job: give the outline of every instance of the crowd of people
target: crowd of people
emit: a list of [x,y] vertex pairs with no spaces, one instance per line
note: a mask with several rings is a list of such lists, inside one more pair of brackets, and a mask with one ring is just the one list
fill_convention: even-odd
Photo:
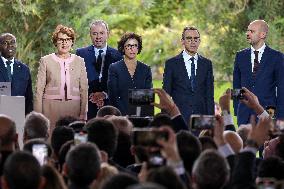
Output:
[[[48,189],[52,188],[63,189],[143,189],[209,189],[284,188],[284,129],[283,125],[284,81],[284,57],[282,53],[270,48],[266,43],[269,27],[265,20],[255,20],[249,24],[246,35],[251,47],[237,53],[234,66],[233,81],[234,90],[228,89],[220,98],[218,103],[214,103],[214,79],[212,62],[197,52],[201,41],[199,30],[195,27],[188,26],[183,29],[181,37],[182,52],[166,61],[163,82],[163,89],[152,89],[152,74],[149,66],[137,60],[137,55],[142,52],[142,36],[132,32],[124,33],[118,43],[118,50],[108,46],[109,28],[104,20],[96,20],[90,24],[90,37],[93,45],[77,49],[75,54],[70,53],[76,38],[75,31],[70,27],[58,25],[52,35],[52,41],[56,49],[54,53],[44,56],[40,60],[34,94],[33,96],[31,75],[28,67],[15,58],[17,44],[15,36],[9,33],[0,34],[0,82],[11,82],[11,96],[24,96],[26,117],[24,124],[23,148],[20,148],[15,121],[7,115],[0,114],[1,189]],[[151,89],[160,99],[150,105],[161,109],[161,113],[148,118],[129,117],[128,89]],[[213,122],[206,122],[206,127],[192,128],[191,116],[211,115]],[[230,100],[234,99],[234,109],[238,119],[238,125],[234,125],[230,109]],[[267,107],[272,108],[273,112],[268,111]]]

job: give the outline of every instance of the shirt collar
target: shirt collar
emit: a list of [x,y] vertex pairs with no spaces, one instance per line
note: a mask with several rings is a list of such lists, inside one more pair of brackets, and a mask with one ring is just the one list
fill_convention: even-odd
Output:
[[263,46],[256,50],[257,49],[254,49],[251,45],[251,52],[254,53],[254,51],[259,51],[260,55],[261,54],[263,53],[266,46],[265,42],[263,45]]
[[[6,66],[6,62],[9,60],[7,59],[2,56],[1,55],[2,60]],[[14,57],[9,61],[13,62],[11,64],[15,63],[14,62]]]
[[187,61],[191,58],[194,57],[195,60],[198,60],[198,53],[197,53],[193,56],[189,55],[184,49],[182,54],[185,61],[186,59]]
[[95,54],[98,55],[99,54],[99,50],[103,50],[103,53],[101,54],[106,54],[107,46],[107,45],[103,48],[99,49],[95,47],[94,48]]

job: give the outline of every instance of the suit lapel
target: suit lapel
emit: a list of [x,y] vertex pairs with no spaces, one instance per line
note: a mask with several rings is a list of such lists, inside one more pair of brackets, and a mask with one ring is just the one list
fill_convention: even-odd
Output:
[[191,85],[190,78],[188,76],[187,70],[186,68],[184,59],[182,53],[181,53],[177,56],[178,62],[177,60],[178,65],[176,66],[180,67],[178,74],[182,74],[182,78],[185,78],[186,84],[187,87],[189,87],[187,88],[191,90]]
[[205,67],[203,61],[203,57],[199,55],[198,56],[197,64],[196,77],[196,86],[194,87],[198,87],[199,86],[201,81],[200,81],[201,79],[201,75],[202,77],[206,76],[206,73],[204,73]]
[[10,81],[9,80],[6,67],[5,66],[3,61],[2,60],[1,55],[0,58],[0,72],[4,80],[4,82]]
[[22,65],[20,64],[19,63],[15,58],[13,68],[12,82],[14,82],[20,79],[19,77],[22,73],[21,74],[21,69]]
[[88,56],[90,61],[87,61],[94,65],[96,62],[96,58],[94,48],[92,45],[88,47],[88,54],[87,58]]
[[268,61],[267,60],[269,56],[269,48],[270,47],[266,46],[262,55],[261,60],[259,66],[259,68],[257,72],[256,79],[258,75],[262,73],[261,72],[265,71],[264,70],[264,68]]

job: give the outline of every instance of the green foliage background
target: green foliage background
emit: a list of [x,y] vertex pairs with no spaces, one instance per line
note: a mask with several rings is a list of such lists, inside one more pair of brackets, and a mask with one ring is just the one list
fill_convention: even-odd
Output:
[[[246,28],[249,22],[255,19],[264,19],[270,24],[270,31],[268,44],[274,48],[283,51],[284,47],[284,0],[201,0],[197,1],[193,0],[0,0],[0,32],[8,32],[12,33],[17,37],[18,45],[18,49],[17,58],[28,64],[31,69],[34,78],[37,72],[38,62],[41,56],[51,53],[55,50],[51,41],[51,35],[57,24],[63,24],[74,28],[77,33],[77,40],[74,46],[74,50],[79,47],[90,45],[89,33],[89,23],[95,19],[103,19],[108,22],[111,30],[111,34],[108,44],[115,47],[120,35],[127,31],[134,31],[143,36],[143,50],[138,59],[156,68],[162,67],[166,59],[179,53],[182,48],[180,41],[181,33],[184,26],[189,25],[194,25],[200,29],[202,42],[200,49],[200,53],[211,59],[214,65],[215,84],[221,85],[225,82],[230,82],[232,78],[232,70],[235,53],[239,50],[248,46],[245,34]],[[162,69],[156,69],[158,73],[162,73]],[[158,74],[157,78],[162,75]]]

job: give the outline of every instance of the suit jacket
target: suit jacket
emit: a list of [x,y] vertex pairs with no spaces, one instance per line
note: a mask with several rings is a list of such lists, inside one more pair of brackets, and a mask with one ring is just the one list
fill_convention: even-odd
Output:
[[72,54],[70,59],[66,60],[66,65],[54,54],[47,55],[41,58],[37,75],[36,90],[34,107],[35,111],[42,113],[43,111],[43,99],[50,99],[65,100],[65,92],[64,88],[66,83],[66,95],[67,99],[72,100],[80,100],[80,119],[86,119],[88,93],[87,95],[88,88],[87,81],[87,75],[85,66],[84,62],[82,58]]
[[212,62],[200,55],[198,55],[197,67],[196,76],[196,86],[194,92],[192,91],[191,86],[191,82],[186,69],[185,64],[182,53],[166,61],[165,66],[163,81],[163,89],[171,96],[178,107],[187,124],[188,125],[191,114],[195,114],[214,115],[214,80],[213,75]]
[[[267,46],[266,46],[263,53],[257,73],[255,78],[252,77],[251,50],[250,48],[242,50],[236,54],[233,76],[233,88],[235,89],[243,87],[247,88],[255,94],[258,98],[260,103],[263,107],[268,106],[276,106],[276,117],[284,119],[284,62],[283,55],[281,52],[274,50]],[[238,120],[238,124],[245,124],[249,122],[250,115],[255,113],[243,104],[236,100],[234,102],[234,107],[235,115],[237,115]]]
[[108,91],[110,102],[110,104],[116,107],[120,110],[123,115],[127,115],[128,113],[128,89],[148,89],[152,88],[152,76],[150,67],[145,64],[141,62],[137,61],[137,65],[133,78],[131,78],[124,60],[120,60],[120,61],[110,65],[109,69],[108,84]]
[[[24,96],[25,98],[25,114],[27,114],[33,110],[33,98],[32,83],[30,71],[27,65],[24,64],[18,60],[14,59],[13,72],[11,86],[11,95],[14,96]],[[2,60],[2,58],[0,58],[0,82],[8,82],[9,80],[7,70]]]
[[[104,63],[101,81],[99,79],[99,74],[96,70],[94,66],[96,62],[96,58],[95,54],[94,47],[93,45],[84,48],[80,48],[76,50],[76,54],[81,57],[84,58],[87,74],[89,89],[89,94],[93,93],[94,92],[102,92],[102,91],[106,92],[108,91],[107,87],[108,71],[110,64],[122,59],[122,55],[115,49],[108,46],[107,49],[104,61]],[[88,119],[90,119],[96,116],[98,108],[97,108],[96,104],[92,103],[88,100]],[[105,104],[108,104],[108,100],[105,100]]]

